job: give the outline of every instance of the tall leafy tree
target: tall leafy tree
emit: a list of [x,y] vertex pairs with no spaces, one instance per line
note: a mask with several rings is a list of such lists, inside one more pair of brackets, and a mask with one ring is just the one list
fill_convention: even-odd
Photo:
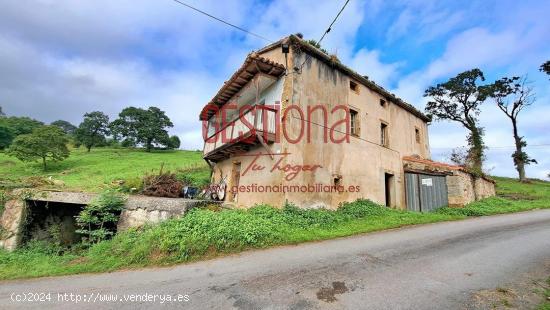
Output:
[[531,106],[535,99],[532,89],[528,84],[526,77],[504,77],[487,86],[488,93],[490,97],[494,99],[499,108],[510,120],[512,124],[516,150],[512,155],[513,160],[521,182],[526,182],[525,166],[533,163],[537,163],[535,159],[530,158],[527,153],[523,150],[528,144],[523,137],[519,135],[518,124],[518,117],[520,112],[526,107]]
[[486,100],[487,96],[483,86],[478,83],[485,80],[482,70],[476,68],[460,73],[446,82],[429,87],[425,92],[424,97],[431,97],[432,100],[427,103],[425,110],[427,114],[436,120],[447,120],[460,123],[465,128],[469,131],[468,138],[469,149],[468,154],[473,172],[478,174],[482,174],[482,164],[484,156],[483,128],[479,125],[478,118],[480,111],[480,105]]
[[51,125],[57,126],[64,130],[66,134],[71,135],[73,135],[77,129],[78,128],[69,122],[64,120],[58,120],[53,122],[52,121]]
[[171,136],[169,139],[167,147],[170,149],[178,149],[180,147],[181,143],[179,137],[174,135],[175,136]]
[[5,116],[5,112],[4,114],[2,107],[0,105],[0,117],[1,117]]
[[111,123],[110,128],[117,138],[123,137],[127,141],[133,141],[134,143],[144,145],[148,153],[156,145],[169,146],[170,140],[167,129],[174,126],[164,111],[156,107],[149,107],[147,110],[134,107],[127,107],[119,114],[119,118]]
[[34,129],[40,127],[44,125],[44,123],[28,117],[16,117],[12,116],[10,117],[4,117],[0,118],[0,126],[3,126],[9,128],[14,136],[17,136],[23,134],[27,134],[32,133]]
[[47,170],[47,160],[56,161],[61,161],[68,157],[70,153],[67,147],[68,139],[63,130],[56,126],[43,126],[34,129],[32,133],[17,136],[7,151],[7,154],[15,157],[22,161],[34,161],[41,160],[43,165],[43,169]]
[[545,72],[546,74],[550,75],[550,60],[548,61],[547,61],[540,66],[540,70],[541,72]]
[[0,125],[0,150],[3,150],[9,146],[12,142],[14,138],[14,136],[12,132],[8,127]]
[[79,126],[75,131],[76,137],[77,142],[81,143],[86,147],[88,152],[90,152],[91,148],[104,143],[109,132],[109,119],[107,115],[102,112],[98,111],[85,113],[83,122]]

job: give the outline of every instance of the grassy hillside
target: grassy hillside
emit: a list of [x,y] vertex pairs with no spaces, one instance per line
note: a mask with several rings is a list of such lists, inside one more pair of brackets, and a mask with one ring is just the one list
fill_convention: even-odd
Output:
[[447,208],[441,209],[437,212],[451,215],[480,216],[516,212],[534,209],[550,208],[550,182],[539,180],[531,180],[530,183],[520,183],[515,179],[499,177],[495,177],[497,184],[496,186],[497,196],[485,199],[471,204],[466,208]]
[[103,189],[115,180],[129,179],[142,176],[146,173],[154,171],[158,172],[164,162],[164,171],[188,170],[197,178],[208,178],[209,172],[207,165],[202,159],[202,153],[195,151],[155,151],[148,153],[142,150],[126,149],[116,149],[102,148],[92,149],[89,154],[83,148],[72,150],[69,158],[61,162],[48,162],[48,171],[43,171],[40,163],[24,163],[12,157],[7,156],[0,152],[0,186],[10,186],[27,185],[34,182],[32,178],[37,176],[48,177],[61,181],[65,184],[62,188],[72,190],[97,192]]
[[479,201],[459,209],[444,208],[432,213],[420,213],[390,209],[365,200],[348,203],[337,211],[321,210],[304,210],[289,206],[279,209],[267,206],[259,206],[246,210],[238,209],[224,210],[194,209],[184,217],[166,221],[158,225],[120,233],[111,240],[102,242],[87,249],[64,250],[37,244],[33,244],[11,253],[0,250],[0,279],[8,279],[80,273],[85,272],[100,272],[154,265],[165,265],[192,261],[242,251],[248,249],[326,239],[417,224],[464,219],[471,216],[475,216],[524,211],[541,208],[550,208],[550,182],[534,181],[529,184],[521,184],[510,178],[497,178],[498,196]]

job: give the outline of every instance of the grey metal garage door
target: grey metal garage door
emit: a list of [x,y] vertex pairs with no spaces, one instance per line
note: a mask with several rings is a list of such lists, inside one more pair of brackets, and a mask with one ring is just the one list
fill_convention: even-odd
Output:
[[406,196],[407,206],[407,210],[429,212],[448,205],[448,196],[445,176],[414,173],[405,173]]

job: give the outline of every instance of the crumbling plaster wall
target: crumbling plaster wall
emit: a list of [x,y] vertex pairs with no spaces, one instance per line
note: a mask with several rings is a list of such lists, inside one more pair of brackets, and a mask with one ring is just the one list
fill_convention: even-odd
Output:
[[449,202],[449,206],[454,207],[462,207],[471,202],[496,195],[495,184],[493,181],[481,177],[477,178],[466,172],[462,171],[454,171],[453,175],[447,177],[448,192]]

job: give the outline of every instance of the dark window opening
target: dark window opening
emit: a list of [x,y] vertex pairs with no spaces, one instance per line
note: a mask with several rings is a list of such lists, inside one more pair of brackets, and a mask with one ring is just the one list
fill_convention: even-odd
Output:
[[357,83],[353,81],[350,81],[349,86],[351,90],[357,93],[359,92],[359,87]]
[[336,176],[333,179],[334,186],[339,186],[343,183],[341,182],[342,180],[342,176],[338,176],[340,175]]
[[350,109],[350,131],[351,135],[358,136],[359,136],[360,129],[359,126],[359,115],[357,111]]
[[393,204],[392,197],[393,185],[393,181],[394,177],[393,174],[385,173],[384,177],[385,197],[385,205],[390,208]]
[[420,143],[421,142],[421,138],[420,131],[418,128],[415,128],[415,139],[417,143]]
[[389,145],[388,130],[388,125],[384,123],[381,123],[380,139],[380,143],[381,145],[386,147]]
[[382,107],[386,107],[387,103],[386,100],[382,99],[380,99],[380,104]]

